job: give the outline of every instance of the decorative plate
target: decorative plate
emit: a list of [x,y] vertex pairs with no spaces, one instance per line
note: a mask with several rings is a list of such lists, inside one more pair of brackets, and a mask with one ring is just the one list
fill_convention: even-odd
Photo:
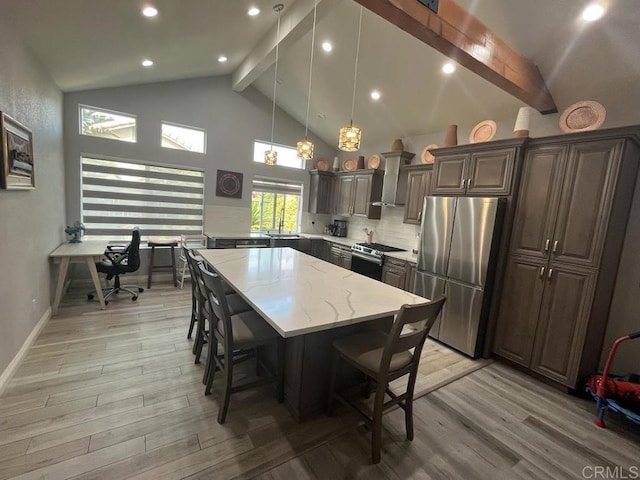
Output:
[[328,171],[329,169],[329,162],[327,159],[321,158],[316,161],[316,165],[315,166],[317,170],[324,171]]
[[369,157],[367,164],[369,169],[376,169],[380,167],[381,161],[380,156],[376,154],[374,154]]
[[344,160],[342,165],[342,169],[348,171],[356,170],[357,168],[357,159],[352,158],[348,158]]
[[425,147],[423,151],[421,156],[421,160],[422,164],[431,164],[434,162],[435,158],[430,152],[430,150],[438,148],[438,145],[434,144],[430,144]]
[[595,130],[599,128],[604,122],[606,115],[606,111],[603,105],[594,101],[580,101],[566,108],[561,115],[559,122],[560,129],[566,133],[571,133]]
[[495,122],[491,120],[486,120],[477,124],[470,133],[469,140],[470,143],[477,143],[490,141],[494,136],[497,130],[497,127]]

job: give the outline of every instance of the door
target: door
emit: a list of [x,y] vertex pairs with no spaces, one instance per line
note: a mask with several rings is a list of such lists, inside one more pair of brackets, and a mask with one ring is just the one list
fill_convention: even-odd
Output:
[[551,247],[551,240],[561,192],[563,175],[566,158],[566,148],[557,146],[542,146],[530,148],[525,157],[511,240],[511,253],[517,255],[526,255],[545,260]]
[[310,182],[309,205],[308,209],[309,213],[318,214],[328,214],[332,213],[331,206],[332,194],[331,189],[333,177],[330,174],[317,172],[313,172],[310,176]]
[[429,196],[424,199],[423,215],[420,239],[420,247],[417,267],[419,271],[446,276],[450,250],[452,233],[457,197],[437,197]]
[[478,196],[483,195],[499,195],[504,196],[509,194],[511,189],[511,183],[515,159],[515,150],[511,148],[493,151],[472,153],[470,159],[469,170],[467,184],[466,194]]
[[415,287],[416,275],[417,269],[416,265],[412,263],[408,263],[407,269],[406,278],[405,290],[411,293],[414,293]]
[[341,251],[338,247],[332,246],[331,246],[329,250],[329,262],[335,265],[341,266]]
[[[445,278],[417,271],[415,278],[415,294],[417,295],[431,300],[436,299],[444,295],[446,280]],[[438,340],[439,336],[440,320],[442,313],[441,312],[428,335]]]
[[572,388],[576,387],[578,368],[590,313],[596,276],[595,270],[552,264],[544,276],[545,288],[535,339],[531,369]]
[[501,217],[503,203],[497,198],[487,198],[459,197],[457,201],[448,265],[447,276],[451,279],[478,286],[484,286],[489,265],[489,260],[496,231],[500,231],[499,221]]
[[431,189],[431,195],[464,195],[469,159],[469,154],[459,154],[457,155],[448,155],[437,158],[434,165]]
[[484,292],[481,288],[453,281],[449,278],[446,283],[445,292],[447,299],[443,308],[440,324],[438,340],[470,356],[475,358],[480,350],[479,340],[484,339],[484,331],[479,330],[484,327],[481,323],[482,304]]
[[391,268],[384,266],[382,272],[382,282],[387,284],[404,290],[406,281],[406,271]]
[[545,282],[546,268],[546,262],[535,258],[511,256],[508,261],[505,273],[503,290],[501,296],[493,349],[496,354],[526,367],[530,365],[535,334]]
[[354,175],[353,193],[352,197],[353,205],[351,211],[353,215],[364,216],[368,216],[368,212],[371,200],[372,176],[370,175]]
[[588,267],[595,267],[599,265],[615,188],[623,144],[622,140],[603,140],[596,142],[585,142],[572,145],[569,152],[564,182],[551,249],[552,260]]
[[408,171],[408,183],[403,222],[409,224],[414,224],[419,225],[422,217],[422,210],[424,203],[424,198],[427,194],[431,180],[432,170],[421,170],[417,171]]
[[335,213],[339,215],[351,215],[351,208],[352,190],[354,178],[351,174],[347,176],[340,176],[336,177],[335,190]]

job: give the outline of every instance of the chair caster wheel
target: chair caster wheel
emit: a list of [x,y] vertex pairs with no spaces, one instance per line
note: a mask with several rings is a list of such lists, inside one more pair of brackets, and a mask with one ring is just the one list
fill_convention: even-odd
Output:
[[117,294],[119,294],[119,291],[121,290],[117,289],[116,289],[114,293]]
[[109,304],[109,301],[105,301],[105,306]]
[[141,293],[144,292],[144,288],[140,287],[138,287],[138,291]]
[[132,301],[136,301],[138,298],[138,296],[133,296],[132,299]]
[[92,294],[88,294],[87,296],[88,300],[92,300],[94,299],[94,295]]

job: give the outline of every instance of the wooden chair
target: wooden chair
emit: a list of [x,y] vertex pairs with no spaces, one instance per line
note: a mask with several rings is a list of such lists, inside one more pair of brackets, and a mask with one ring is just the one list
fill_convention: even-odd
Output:
[[[327,409],[329,415],[332,411],[334,398],[354,409],[363,416],[372,429],[372,461],[377,464],[380,460],[382,421],[382,415],[385,410],[397,404],[405,411],[405,419],[407,439],[413,441],[413,393],[422,349],[428,333],[436,320],[445,301],[443,297],[428,303],[413,305],[403,305],[388,334],[380,331],[369,331],[338,339],[333,342],[334,352],[332,372]],[[350,402],[340,393],[334,391],[338,366],[341,358],[365,374],[368,380],[372,380],[377,384],[375,394],[373,410],[366,410],[354,402]],[[388,388],[389,382],[408,374],[409,378],[406,392],[397,396]],[[385,394],[392,398],[385,403]]]
[[[205,394],[210,394],[216,371],[221,370],[224,376],[224,385],[221,405],[218,415],[218,423],[223,424],[226,420],[231,394],[270,383],[276,383],[278,401],[282,402],[284,398],[284,340],[258,313],[253,310],[237,314],[232,313],[228,300],[228,296],[224,295],[223,283],[218,275],[200,266],[200,273],[207,293],[212,315],[208,317],[209,321],[208,373]],[[274,344],[277,352],[276,366],[269,369],[266,364],[267,375],[233,384],[233,374],[234,364],[257,355],[256,348]],[[218,341],[223,346],[224,356],[218,353]]]
[[[195,363],[199,363],[203,345],[208,342],[209,333],[206,329],[206,320],[211,314],[207,298],[207,292],[204,286],[202,277],[200,273],[200,264],[206,269],[204,259],[196,255],[193,251],[189,250],[187,256],[190,270],[192,274],[192,313],[188,336],[192,333],[193,327],[197,323],[196,337],[193,348],[193,352],[196,356]],[[235,292],[231,286],[224,282],[223,285],[223,290],[229,306],[230,311],[234,314],[252,310],[251,306],[247,303]],[[207,373],[205,369],[205,378]]]
[[187,252],[192,249],[197,248],[206,248],[206,236],[202,235],[186,235],[182,234],[180,238],[180,254],[178,260],[179,279],[178,281],[179,287],[183,289],[185,278],[192,278],[188,260]]

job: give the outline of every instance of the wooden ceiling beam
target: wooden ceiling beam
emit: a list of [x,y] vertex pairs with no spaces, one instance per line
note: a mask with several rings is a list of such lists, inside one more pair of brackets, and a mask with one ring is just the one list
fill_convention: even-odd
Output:
[[354,0],[358,3],[382,17],[508,93],[544,114],[557,113],[557,107],[537,66],[516,51],[496,35],[479,20],[452,0],[439,0],[439,7],[437,15],[416,0]]

